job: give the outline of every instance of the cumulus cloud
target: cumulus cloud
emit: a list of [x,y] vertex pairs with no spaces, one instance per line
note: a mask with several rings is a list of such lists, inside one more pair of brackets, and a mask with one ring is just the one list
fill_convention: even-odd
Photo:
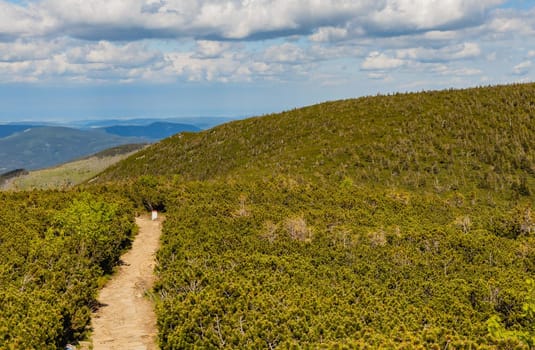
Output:
[[307,34],[313,32],[317,27],[335,25],[360,14],[374,4],[371,0],[359,2],[347,0],[319,0],[315,1],[299,0],[294,1],[276,0],[199,0],[193,1],[171,0],[94,0],[90,1],[68,0],[44,0],[27,7],[12,4],[2,0],[0,4],[0,32],[2,36],[60,34],[91,40],[131,40],[151,38],[165,38],[192,37],[197,39],[234,40],[277,37],[295,34]]
[[55,18],[48,16],[44,14],[44,9],[37,5],[30,4],[26,7],[1,0],[0,1],[0,40],[11,40],[28,36],[38,36],[43,35],[55,28],[57,24]]
[[305,54],[304,50],[296,45],[288,43],[283,44],[278,46],[274,46],[270,47],[265,50],[264,55],[265,59],[270,62],[287,63],[300,63],[306,61],[310,58]]
[[410,59],[425,62],[440,62],[473,58],[477,57],[481,55],[481,49],[477,43],[464,43],[459,45],[447,46],[439,49],[418,47],[418,48],[405,49],[397,51],[397,57],[403,59]]
[[191,37],[202,39],[254,40],[260,38],[282,37],[294,34],[306,35],[312,33],[312,40],[321,41],[341,40],[351,34],[374,34],[403,33],[415,31],[455,28],[481,22],[485,12],[497,4],[500,0],[385,0],[381,1],[369,0],[358,1],[348,0],[198,0],[187,1],[177,0],[94,0],[90,1],[70,0],[45,0],[26,7],[9,3],[2,0],[0,4],[1,35],[33,35],[66,33],[71,36],[91,40],[130,40],[152,38]]
[[524,61],[518,64],[513,67],[513,74],[516,75],[524,75],[528,73],[533,65],[534,64],[530,61]]
[[483,73],[480,69],[474,68],[453,68],[448,65],[444,64],[439,65],[435,66],[431,69],[436,73],[443,76],[457,76],[461,77],[472,76],[478,76]]
[[506,35],[509,34],[514,34],[531,35],[535,34],[535,7],[530,10],[524,11],[518,11],[509,9],[507,10],[496,10],[490,17],[488,22],[485,26],[485,30],[489,32],[491,35],[498,34]]
[[228,50],[232,47],[231,44],[217,41],[199,40],[197,41],[196,56],[198,58],[216,58],[220,57]]
[[484,21],[485,15],[488,10],[504,1],[499,0],[393,0],[385,2],[385,6],[371,13],[368,25],[369,31],[384,35],[400,34],[409,32],[422,31],[448,30],[480,24]]
[[144,44],[139,42],[122,44],[115,44],[108,42],[100,42],[96,43],[88,42],[82,43],[68,39],[54,41],[49,44],[43,41],[26,42],[20,41],[0,43],[0,82],[29,81],[64,79],[72,81],[111,81],[129,79],[143,79],[147,71],[159,71],[167,64],[163,55],[159,51],[151,50]]
[[[277,80],[328,77],[333,81],[348,81],[339,66],[347,66],[349,72],[358,72],[360,68],[369,79],[379,80],[392,79],[393,71],[427,72],[436,76],[475,76],[483,74],[483,70],[472,62],[497,63],[502,57],[491,52],[500,52],[509,44],[505,41],[517,34],[527,38],[535,33],[535,10],[522,11],[497,7],[505,0],[247,0],[39,0],[16,3],[0,0],[0,82],[57,80],[82,81],[231,81]],[[529,73],[535,52],[524,49],[516,61],[521,63],[512,68],[504,68],[505,74],[525,75]]]
[[66,49],[67,45],[66,40],[59,40],[59,39],[50,41],[38,40],[28,40],[21,39],[11,42],[0,42],[0,62],[20,62],[34,60],[41,60],[46,59],[53,55]]
[[361,68],[364,70],[388,70],[401,67],[407,63],[403,60],[395,57],[390,57],[383,53],[375,51],[369,54],[362,64]]
[[132,67],[146,65],[162,58],[162,54],[157,51],[151,51],[144,45],[137,43],[130,43],[119,46],[106,41],[102,41],[94,45],[90,45],[78,50],[72,50],[68,52],[76,63],[91,63],[110,64],[115,66]]
[[315,42],[334,42],[349,38],[349,32],[347,28],[331,27],[319,27],[315,33],[310,36],[310,39]]

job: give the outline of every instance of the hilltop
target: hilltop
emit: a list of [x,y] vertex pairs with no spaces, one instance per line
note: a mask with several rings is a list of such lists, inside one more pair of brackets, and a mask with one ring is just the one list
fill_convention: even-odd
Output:
[[236,178],[253,178],[281,174],[334,181],[340,181],[347,177],[359,183],[370,183],[411,188],[431,188],[452,189],[476,187],[494,189],[527,187],[526,181],[532,181],[535,173],[535,106],[535,84],[519,85],[370,97],[325,103],[282,113],[228,123],[197,134],[181,133],[152,146],[109,169],[100,176],[100,180],[138,177],[142,175],[179,175],[188,180]]

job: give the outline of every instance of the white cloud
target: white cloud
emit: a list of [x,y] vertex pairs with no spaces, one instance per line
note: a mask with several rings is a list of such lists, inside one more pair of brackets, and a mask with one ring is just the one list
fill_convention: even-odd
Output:
[[264,57],[267,61],[271,62],[286,63],[299,63],[304,61],[308,61],[309,57],[308,58],[303,49],[296,45],[288,43],[284,43],[284,44],[276,46],[272,46],[267,48],[264,53]]
[[349,33],[347,28],[330,27],[321,27],[312,35],[310,36],[310,40],[316,42],[333,42],[345,39],[348,37]]
[[516,75],[524,75],[528,73],[533,65],[531,61],[524,61],[518,64],[513,67],[513,74]]
[[492,35],[495,34],[512,34],[516,35],[520,34],[525,35],[531,35],[535,34],[535,7],[530,10],[525,11],[503,10],[498,10],[490,17],[485,29]]
[[384,72],[369,72],[367,75],[368,78],[374,80],[386,80],[391,78]]
[[36,60],[41,60],[49,58],[53,54],[60,52],[68,47],[66,40],[54,40],[50,41],[36,40],[20,40],[20,39],[13,42],[0,42],[0,61],[8,62]]
[[193,1],[171,0],[93,0],[89,1],[71,0],[46,0],[26,7],[9,3],[4,0],[0,0],[0,34],[5,35],[20,35],[35,36],[54,33],[58,35],[66,34],[75,37],[93,40],[123,40],[154,38],[184,37],[222,39],[238,39],[287,36],[293,33],[302,34],[310,33],[319,27],[335,24],[361,14],[375,4],[371,0],[356,2],[348,0],[318,0],[314,1],[300,0],[293,1],[277,0],[197,0]]
[[178,52],[166,54],[166,59],[171,65],[165,69],[164,73],[186,81],[217,81],[221,82],[238,81],[247,81],[254,71],[254,67],[248,62],[243,62],[243,64],[237,64],[239,57],[232,54],[225,55],[217,58],[208,59],[196,57],[190,53]]
[[[535,11],[504,10],[496,7],[501,0],[275,0],[41,0],[19,5],[0,0],[0,82],[61,80],[76,81],[246,81],[299,79],[349,81],[340,66],[354,67],[360,65],[363,76],[376,80],[394,79],[386,72],[402,68],[404,73],[438,76],[476,76],[495,72],[479,65],[501,65],[504,77],[511,74],[510,63],[504,64],[505,55],[495,55],[507,51],[510,39],[517,36],[525,47],[532,47],[535,24]],[[525,74],[531,68],[525,65],[535,56],[535,51],[524,49],[510,55],[507,62],[522,62],[511,70],[516,74]]]
[[73,0],[44,0],[24,7],[0,0],[0,34],[7,35],[39,36],[45,34],[66,35],[93,40],[127,40],[149,38],[192,37],[198,39],[249,39],[287,36],[292,34],[307,35],[313,33],[310,39],[319,42],[340,40],[354,35],[375,34],[381,35],[392,33],[463,27],[481,22],[486,11],[502,1],[496,0],[365,0],[361,1],[345,0],[193,0],[93,0],[89,1]]
[[480,69],[470,68],[462,68],[460,69],[451,70],[445,74],[451,75],[462,76],[478,76],[482,74],[483,73]]
[[454,31],[447,31],[433,30],[431,31],[425,32],[423,36],[425,39],[434,40],[452,40],[458,38],[459,34],[458,32]]
[[46,34],[56,26],[56,20],[53,18],[45,15],[43,9],[37,5],[30,4],[28,7],[25,7],[1,0],[0,1],[0,40],[19,38],[27,36],[38,36]]
[[485,12],[503,1],[501,0],[392,0],[385,2],[385,6],[377,11],[371,13],[371,23],[372,27],[380,31],[401,32],[419,30],[428,30],[449,29],[459,27],[468,26],[482,22]]
[[118,66],[135,67],[149,64],[162,57],[160,53],[155,51],[150,51],[145,45],[137,43],[128,43],[124,45],[116,45],[106,41],[102,41],[93,45],[88,45],[81,50],[77,50],[71,54],[71,55],[77,63],[82,63],[107,64]]
[[398,58],[392,57],[387,56],[386,54],[375,51],[369,54],[360,67],[364,70],[388,70],[398,68],[402,66],[406,63],[404,60]]
[[477,43],[464,43],[459,45],[447,46],[439,49],[429,48],[421,48],[423,47],[399,50],[398,50],[396,54],[398,58],[405,59],[409,59],[426,62],[440,62],[464,59],[474,58],[481,55],[481,49]]
[[233,46],[229,43],[225,43],[217,41],[200,40],[197,41],[196,56],[199,58],[216,58],[220,57],[228,50]]

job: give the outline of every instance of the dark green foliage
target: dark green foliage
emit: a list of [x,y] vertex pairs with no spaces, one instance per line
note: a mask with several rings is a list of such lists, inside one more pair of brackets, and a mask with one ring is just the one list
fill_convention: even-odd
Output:
[[128,245],[133,227],[131,206],[119,197],[108,195],[93,195],[82,192],[32,192],[0,194],[0,311],[0,349],[56,349],[70,341],[80,339],[84,334],[90,318],[91,309],[96,307],[96,294],[100,278],[117,263],[120,252]]
[[421,195],[393,189],[371,190],[354,187],[327,187],[280,176],[256,183],[230,182],[194,182],[177,186],[170,192],[162,248],[158,256],[160,281],[156,289],[159,300],[157,305],[161,349],[197,348],[292,348],[336,348],[335,345],[350,344],[354,347],[459,348],[494,346],[500,343],[488,337],[486,320],[498,313],[511,326],[518,329],[525,327],[522,317],[523,281],[535,273],[534,235],[522,234],[512,238],[498,236],[488,218],[508,210],[503,203],[489,207],[483,198],[476,197],[462,202],[457,196]]

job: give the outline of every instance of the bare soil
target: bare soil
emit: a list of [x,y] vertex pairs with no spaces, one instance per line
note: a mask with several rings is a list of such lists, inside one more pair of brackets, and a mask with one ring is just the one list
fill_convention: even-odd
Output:
[[92,318],[92,345],[94,350],[104,349],[109,350],[119,349],[140,350],[157,350],[156,339],[157,334],[156,319],[152,303],[145,293],[151,290],[155,278],[153,272],[155,264],[155,254],[158,248],[161,231],[161,218],[153,222],[147,217],[140,217],[135,220],[140,229],[134,240],[131,250],[124,254],[121,259],[125,263],[119,267],[117,272],[100,292],[98,300],[102,305]]

